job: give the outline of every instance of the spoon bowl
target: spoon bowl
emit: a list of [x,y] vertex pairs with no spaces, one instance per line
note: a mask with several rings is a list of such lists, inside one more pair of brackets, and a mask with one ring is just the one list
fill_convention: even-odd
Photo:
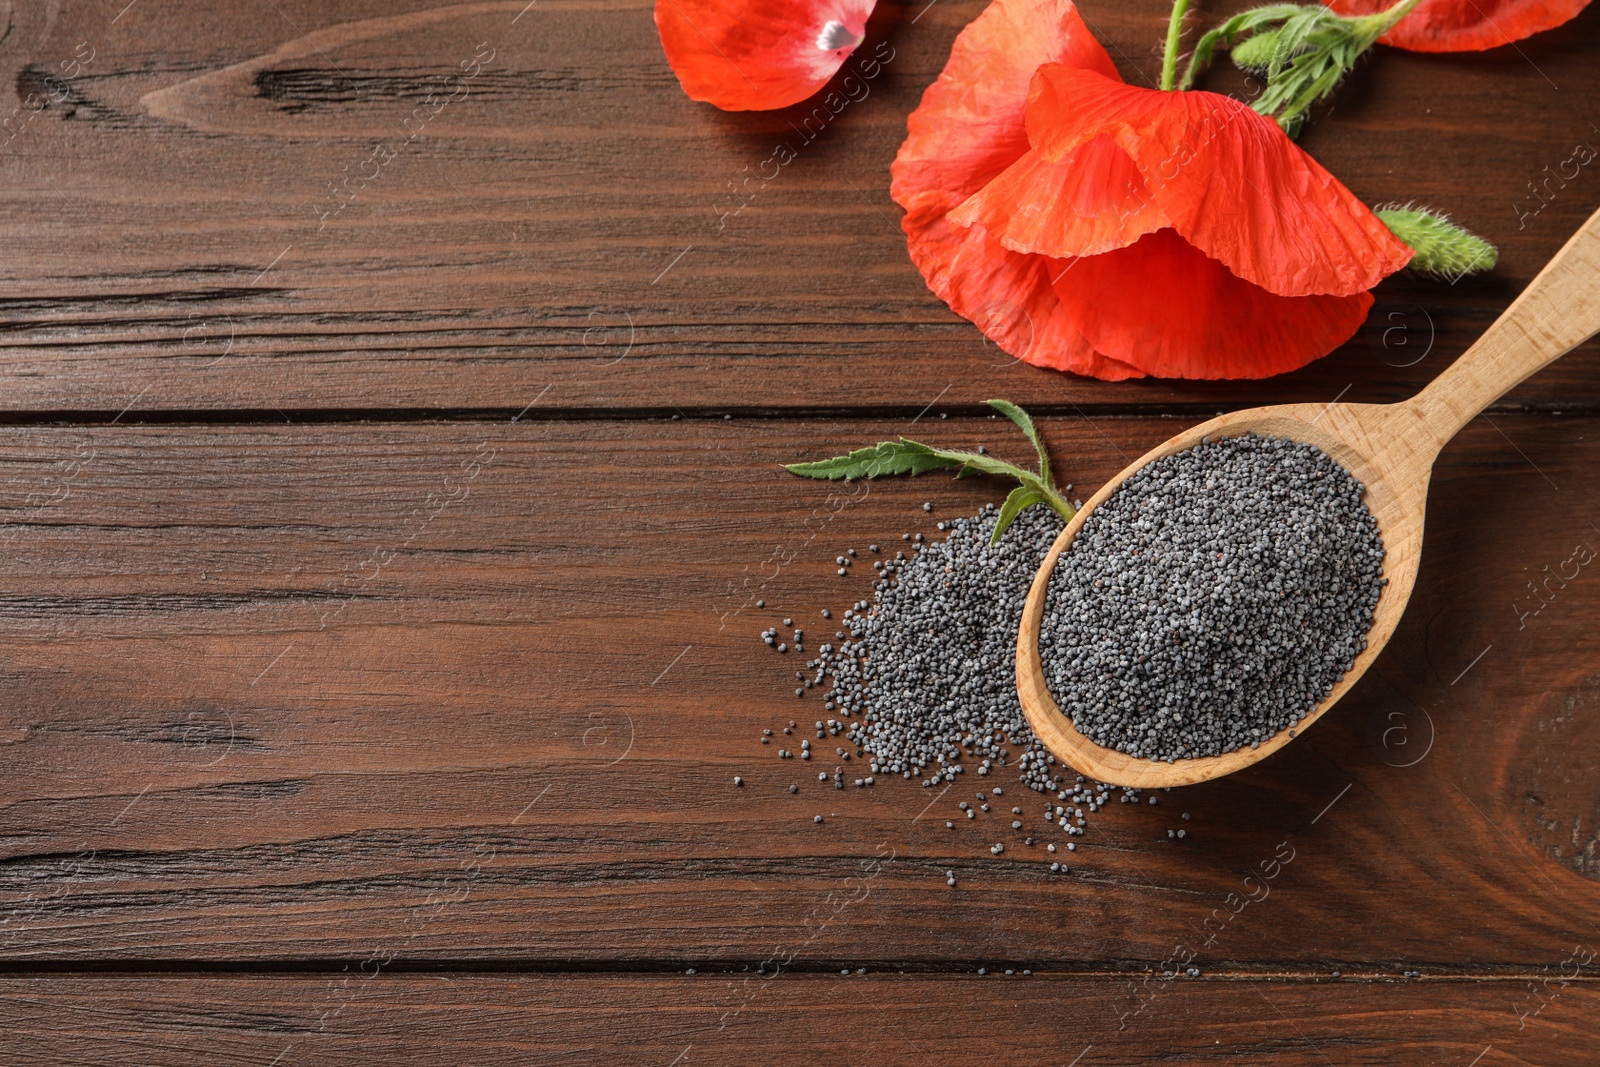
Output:
[[[1428,483],[1437,454],[1459,429],[1507,391],[1600,330],[1600,215],[1597,211],[1468,352],[1416,397],[1398,404],[1294,404],[1250,409],[1223,415],[1173,437],[1134,461],[1106,484],[1071,519],[1044,558],[1027,597],[1018,634],[1017,673],[1019,699],[1030,726],[1048,750],[1075,771],[1107,783],[1144,788],[1188,785],[1233,773],[1271,755],[1312,725],[1358,681],[1395,632],[1415,584],[1421,554]],[[1039,645],[1049,583],[1059,560],[1089,516],[1133,474],[1151,462],[1199,444],[1207,437],[1230,437],[1251,432],[1317,446],[1351,473],[1365,488],[1363,499],[1378,525],[1385,549],[1382,577],[1388,580],[1376,604],[1366,646],[1323,700],[1297,723],[1254,746],[1218,755],[1163,761],[1135,757],[1100,745],[1081,734],[1059,708],[1046,681]]]

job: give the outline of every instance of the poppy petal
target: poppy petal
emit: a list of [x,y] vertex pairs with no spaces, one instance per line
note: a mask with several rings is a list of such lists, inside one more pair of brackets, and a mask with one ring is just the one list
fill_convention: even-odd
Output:
[[1263,378],[1294,370],[1332,351],[1358,330],[1372,303],[1372,295],[1286,297],[1272,293],[1234,275],[1226,266],[1196,249],[1170,228],[1146,236],[1127,248],[1076,260],[1053,283],[1066,315],[1098,351],[1127,362],[1154,376],[1178,378]]
[[1129,156],[1107,137],[1087,142],[1057,162],[1049,162],[1032,150],[948,215],[955,225],[981,224],[1008,249],[1061,258],[1092,255],[1129,245],[1146,233],[1171,225]]
[[893,164],[891,194],[906,212],[902,223],[911,257],[933,292],[1008,353],[1035,364],[1111,380],[1143,376],[1139,370],[1096,353],[1067,322],[1049,282],[1052,272],[1050,260],[1008,251],[981,226],[956,227],[945,216],[1029,151],[1024,118],[1030,81],[1039,65],[1057,61],[1081,64],[1115,77],[1115,67],[1069,0],[994,0],[955,40],[948,63],[908,120],[908,135]]
[[1057,61],[1088,67],[1113,78],[1117,75],[1109,57],[1087,29],[1071,0],[995,0],[957,36],[943,72],[926,90],[919,105],[908,119],[908,135],[893,164],[891,194],[906,210],[937,205],[939,215],[956,207],[1029,150],[1024,118],[1031,79],[1040,65]]
[[1154,197],[1182,237],[1244,279],[1281,296],[1349,295],[1367,290],[1411,260],[1412,252],[1342,184],[1289,140],[1276,123],[1230,97],[1200,91],[1168,92],[1133,87],[1094,72],[1056,64],[1041,68],[1033,81],[1027,115],[1030,140],[1044,158],[1059,160],[1094,138],[1108,136],[1132,157]]
[[[1509,44],[1569,21],[1587,7],[1590,0],[1424,0],[1380,39],[1381,43],[1421,52],[1447,52],[1484,50]],[[1385,0],[1333,0],[1331,7],[1339,15],[1356,16],[1375,14],[1391,5]]]
[[825,85],[863,38],[874,0],[656,0],[655,18],[666,57],[688,96],[726,110],[760,110],[784,107],[808,98]]
[[1113,381],[1144,376],[1142,371],[1123,362],[1109,359],[1094,349],[1067,317],[1050,283],[1052,276],[1066,267],[1066,263],[1041,256],[1019,254],[1005,249],[980,226],[956,227],[943,216],[919,219],[907,214],[909,252],[931,290],[953,310],[968,319],[1005,352],[1032,364]]

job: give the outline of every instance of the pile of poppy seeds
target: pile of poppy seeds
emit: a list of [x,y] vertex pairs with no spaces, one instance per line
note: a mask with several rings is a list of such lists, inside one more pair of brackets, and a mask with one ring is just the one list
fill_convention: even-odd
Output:
[[1060,708],[1092,742],[1136,757],[1167,761],[1232,752],[1294,727],[1325,698],[1364,648],[1382,587],[1383,543],[1376,523],[1362,499],[1363,485],[1314,445],[1251,434],[1204,442],[1153,462],[1134,474],[1089,516],[1051,575],[1040,646],[1046,677]]
[[[1010,765],[1027,788],[1052,795],[1025,808],[1005,798],[1003,784],[975,780],[975,803],[960,799],[945,827],[992,814],[1011,830],[989,835],[991,855],[1005,854],[1007,843],[1035,846],[1032,825],[1053,823],[1070,838],[1064,849],[1073,851],[1090,815],[1116,796],[1119,803],[1139,803],[1139,790],[1089,781],[1066,770],[1040,744],[1025,720],[1016,692],[1015,643],[1023,606],[1037,569],[1063,525],[1060,517],[1044,506],[1027,509],[1009,526],[998,545],[989,545],[999,511],[991,504],[976,516],[937,523],[947,539],[933,543],[907,533],[892,557],[874,544],[867,551],[878,579],[871,597],[848,608],[797,677],[799,698],[831,681],[815,731],[818,749],[809,738],[777,751],[778,758],[828,762],[833,770],[818,769],[816,781],[836,788],[873,786],[880,777],[893,775],[931,788],[955,782],[970,770],[981,780]],[[783,641],[776,626],[760,632],[763,642],[781,653],[804,652],[803,630],[787,617],[794,641]],[[778,737],[765,730],[761,743],[785,745],[803,726],[791,721]],[[836,561],[845,575],[859,558],[852,549]],[[1041,856],[1054,872],[1067,872],[1066,863]],[[1047,843],[1045,853],[1057,854],[1057,844]]]
[[872,771],[922,779],[925,788],[953,780],[973,761],[980,777],[1010,758],[1010,744],[1017,743],[1024,784],[1042,788],[1052,784],[1053,757],[1043,756],[1025,720],[1016,691],[1014,649],[1024,601],[1038,567],[1062,527],[1062,520],[1046,507],[1029,508],[1009,527],[998,546],[989,543],[999,513],[991,504],[976,516],[937,524],[950,536],[885,564],[870,605],[864,600],[845,613],[846,637],[838,647],[825,646],[813,666],[834,683],[823,707],[861,717],[848,726],[847,737],[871,754]]

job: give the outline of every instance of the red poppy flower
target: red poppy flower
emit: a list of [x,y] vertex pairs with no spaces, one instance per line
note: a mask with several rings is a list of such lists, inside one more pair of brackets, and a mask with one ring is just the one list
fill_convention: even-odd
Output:
[[667,58],[688,96],[726,110],[757,110],[779,108],[804,100],[826,84],[864,37],[865,24],[877,0],[656,0],[655,19]]
[[1163,92],[1126,85],[1069,0],[996,0],[956,40],[949,63],[908,121],[909,135],[893,166],[892,195],[903,208],[910,255],[935,293],[1008,352],[1032,363],[1109,379],[1136,377],[1255,378],[1292,370],[1334,349],[1358,329],[1372,303],[1368,288],[1409,261],[1412,254],[1369,209],[1287,138],[1276,124],[1231,98],[1204,92]]
[[[1421,52],[1445,52],[1483,50],[1505,45],[1570,21],[1586,7],[1590,0],[1423,0],[1379,40],[1385,44]],[[1332,0],[1331,7],[1339,15],[1358,16],[1373,14],[1391,6],[1386,0]]]

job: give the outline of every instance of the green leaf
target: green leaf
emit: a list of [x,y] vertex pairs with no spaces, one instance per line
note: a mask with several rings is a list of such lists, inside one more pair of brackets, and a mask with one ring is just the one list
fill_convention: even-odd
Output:
[[1236,66],[1263,75],[1267,85],[1251,106],[1259,113],[1273,118],[1293,137],[1311,107],[1332,94],[1360,57],[1384,33],[1413,10],[1420,0],[1399,0],[1389,8],[1368,16],[1347,18],[1336,15],[1324,4],[1273,4],[1239,13],[1199,39],[1180,87],[1188,89],[1221,48],[1229,51]]
[[795,474],[806,477],[832,480],[900,474],[918,474],[933,470],[964,466],[966,461],[952,453],[942,453],[925,445],[902,438],[898,441],[887,441],[827,460],[789,464],[786,469]]
[[1441,213],[1406,205],[1381,208],[1375,213],[1400,240],[1413,249],[1416,253],[1408,268],[1454,281],[1465,275],[1493,269],[1497,261],[1497,250],[1493,245],[1452,222]]
[[990,545],[998,544],[1006,530],[1024,509],[1030,506],[1041,503],[1048,503],[1047,499],[1036,487],[1025,484],[1013,489],[1002,504],[991,538]]
[[1046,485],[1053,485],[1047,451],[1030,416],[1019,406],[1006,400],[992,399],[985,402],[991,407],[1003,414],[1020,428],[1034,446],[1038,456],[1040,477]]
[[985,454],[939,449],[905,438],[889,441],[826,460],[787,464],[785,469],[802,477],[833,480],[876,477],[881,475],[918,474],[941,469],[954,470],[957,478],[986,474],[1015,480],[1020,486],[1006,500],[1011,512],[1002,514],[995,540],[1024,507],[1043,502],[1069,521],[1076,511],[1056,488],[1051,478],[1047,450],[1032,420],[1022,408],[1005,400],[990,400],[989,404],[1015,423],[1034,445],[1042,468],[1038,474]]

